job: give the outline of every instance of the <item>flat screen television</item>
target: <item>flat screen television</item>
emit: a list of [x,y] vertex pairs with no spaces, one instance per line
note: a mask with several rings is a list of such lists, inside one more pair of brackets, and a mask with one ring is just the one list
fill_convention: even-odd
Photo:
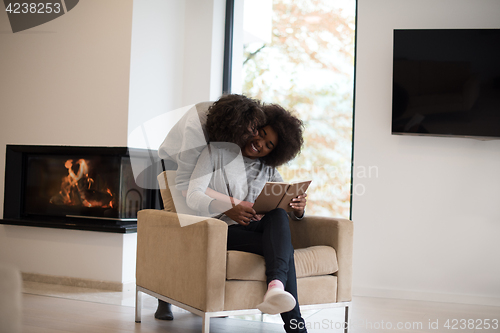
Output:
[[394,30],[393,69],[392,134],[471,137],[484,140],[493,139],[500,139],[500,29],[412,29],[410,30]]

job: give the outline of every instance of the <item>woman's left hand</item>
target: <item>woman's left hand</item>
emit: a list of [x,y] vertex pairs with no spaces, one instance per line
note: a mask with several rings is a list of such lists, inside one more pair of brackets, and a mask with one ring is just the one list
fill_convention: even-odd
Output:
[[296,216],[301,217],[303,216],[305,208],[307,201],[306,196],[307,198],[307,193],[302,194],[304,195],[300,195],[293,199],[290,205],[293,208],[296,215]]

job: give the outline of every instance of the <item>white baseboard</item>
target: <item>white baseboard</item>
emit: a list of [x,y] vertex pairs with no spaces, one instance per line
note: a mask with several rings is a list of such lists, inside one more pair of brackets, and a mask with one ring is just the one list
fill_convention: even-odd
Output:
[[46,275],[44,274],[28,273],[22,272],[22,277],[23,281],[27,281],[45,283],[49,284],[62,285],[86,288],[105,290],[116,291],[126,291],[135,290],[135,281],[126,283],[107,281],[100,281],[89,279],[59,276]]
[[450,303],[482,305],[487,306],[496,306],[500,307],[500,298],[488,297],[472,295],[454,294],[436,293],[415,291],[388,289],[384,289],[361,287],[355,287],[353,291],[353,296],[400,299],[411,300],[426,301]]

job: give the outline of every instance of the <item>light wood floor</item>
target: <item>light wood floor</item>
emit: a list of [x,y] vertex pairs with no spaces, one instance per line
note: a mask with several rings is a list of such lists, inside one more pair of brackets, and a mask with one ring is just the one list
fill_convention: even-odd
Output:
[[[202,322],[200,317],[187,313],[175,313],[175,321],[164,321],[153,319],[154,309],[144,308],[142,312],[142,323],[134,323],[135,311],[133,307],[99,303],[46,296],[23,294],[23,333],[52,333],[73,332],[78,333],[117,332],[144,332],[151,333],[155,332],[168,333],[180,332],[187,333],[200,333]],[[211,320],[210,332],[216,333],[221,332],[249,333],[266,332],[283,332],[281,326],[277,324],[226,318],[216,318]]]
[[[23,293],[23,333],[47,333],[74,332],[83,333],[106,332],[122,332],[201,333],[201,318],[186,312],[175,312],[175,321],[167,322],[153,319],[154,306],[146,306],[142,312],[142,323],[134,323],[134,308],[126,305],[108,304],[57,297]],[[500,332],[500,329],[481,329],[471,328],[452,330],[444,327],[447,320],[473,319],[477,323],[486,319],[500,319],[500,307],[495,307],[376,298],[357,297],[353,300],[351,329],[351,333],[378,332],[484,332]],[[280,324],[229,318],[216,318],[211,321],[210,333],[233,333],[284,332]],[[329,332],[343,332],[335,328],[336,323],[341,322],[343,314],[342,309],[327,309],[304,314],[310,333]],[[429,324],[439,323],[437,329],[429,328]],[[396,325],[402,325],[399,330]]]

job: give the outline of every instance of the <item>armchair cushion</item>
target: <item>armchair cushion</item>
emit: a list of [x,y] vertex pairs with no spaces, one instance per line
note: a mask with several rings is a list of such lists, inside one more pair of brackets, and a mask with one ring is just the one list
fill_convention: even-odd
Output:
[[[231,310],[254,309],[262,300],[267,289],[266,283],[261,281],[250,281],[228,280],[225,285],[224,310]],[[337,302],[337,277],[333,275],[324,275],[301,278],[297,279],[298,293],[298,297],[300,305],[312,304],[333,303]]]
[[[335,249],[329,246],[314,246],[295,250],[294,255],[297,278],[332,274],[338,271],[337,255]],[[233,280],[258,281],[266,281],[265,270],[265,262],[262,256],[250,253],[238,251],[227,251],[227,267],[226,280]]]
[[299,278],[324,275],[332,274],[338,271],[337,255],[335,249],[329,246],[313,246],[308,248],[298,249],[295,250],[295,255],[296,277]]

